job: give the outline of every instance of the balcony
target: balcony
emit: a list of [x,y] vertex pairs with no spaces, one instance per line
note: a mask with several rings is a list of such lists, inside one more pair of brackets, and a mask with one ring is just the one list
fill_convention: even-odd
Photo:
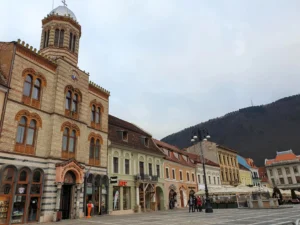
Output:
[[141,173],[142,174],[138,174],[135,176],[135,180],[137,181],[148,182],[158,182],[158,176],[152,175]]

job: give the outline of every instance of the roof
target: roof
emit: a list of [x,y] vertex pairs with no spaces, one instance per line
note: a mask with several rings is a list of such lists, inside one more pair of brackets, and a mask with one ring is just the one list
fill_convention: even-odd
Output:
[[[187,153],[189,156],[191,158],[197,162],[198,163],[202,163],[202,160],[199,155],[197,155],[193,153],[188,153],[187,151]],[[205,164],[208,165],[216,167],[220,167],[220,165],[210,160],[205,158]]]
[[299,160],[300,162],[300,156],[295,155],[292,150],[290,150],[286,151],[276,152],[276,155],[275,159],[269,159],[271,160],[266,159],[265,161],[265,165],[271,165],[273,163],[285,161],[292,160]]
[[258,169],[254,163],[253,159],[249,158],[245,158],[246,162],[251,168]]
[[[194,164],[191,160],[190,162],[190,158],[187,153],[187,152],[182,151],[178,148],[177,147],[161,141],[154,139],[153,138],[154,143],[160,148],[166,148],[164,149],[170,150],[170,154],[168,155],[164,153],[165,155],[165,159],[168,160],[178,163],[185,166],[196,167],[195,162]],[[178,154],[178,157],[175,156],[174,152]],[[186,156],[187,158],[187,160],[184,159],[183,156]],[[163,149],[162,150],[163,153]]]
[[221,145],[217,145],[217,147],[222,149],[225,150],[235,153],[239,153],[237,151],[229,148]]
[[250,173],[250,170],[241,164],[239,162],[239,169],[242,170],[249,171]]
[[[158,154],[164,156],[164,155],[161,151],[154,143],[151,136],[140,128],[131,123],[111,115],[109,115],[109,121],[108,119],[109,128],[108,139],[114,144],[116,144],[129,147],[147,152],[152,153]],[[122,140],[122,138],[117,133],[121,131],[127,131],[128,133],[128,137],[127,141]],[[149,141],[149,145],[147,146],[144,145],[141,140],[142,137],[146,137]]]
[[75,15],[70,9],[65,6],[58,6],[58,7],[54,9],[49,13],[51,14],[55,14],[55,15],[57,14],[61,16],[69,16],[75,20],[76,20],[76,16]]

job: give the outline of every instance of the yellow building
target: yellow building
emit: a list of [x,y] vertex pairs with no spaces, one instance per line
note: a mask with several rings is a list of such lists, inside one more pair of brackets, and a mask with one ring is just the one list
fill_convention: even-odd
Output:
[[250,170],[243,166],[244,165],[239,164],[239,173],[240,183],[244,185],[253,185],[252,176],[252,174]]

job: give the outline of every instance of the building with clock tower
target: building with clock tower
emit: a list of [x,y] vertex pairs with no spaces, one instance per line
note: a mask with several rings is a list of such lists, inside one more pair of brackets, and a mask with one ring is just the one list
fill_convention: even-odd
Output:
[[64,5],[54,8],[42,21],[42,29],[40,47],[40,51],[21,40],[9,42],[0,42],[0,138],[0,224],[24,224],[32,222],[45,222],[79,218],[86,215],[86,204],[90,201],[94,203],[93,215],[103,214],[107,213],[108,200],[107,149],[109,97],[111,93],[90,80],[89,74],[78,67],[78,61],[80,45],[81,27],[75,15],[66,5],[64,0]]

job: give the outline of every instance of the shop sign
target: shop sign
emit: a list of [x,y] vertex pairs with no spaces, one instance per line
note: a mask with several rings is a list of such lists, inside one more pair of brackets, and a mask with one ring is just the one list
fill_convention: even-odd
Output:
[[114,177],[110,177],[110,183],[112,184],[117,183],[118,177],[116,176],[112,176]]
[[119,182],[119,186],[127,186],[127,181],[124,181],[120,180]]

